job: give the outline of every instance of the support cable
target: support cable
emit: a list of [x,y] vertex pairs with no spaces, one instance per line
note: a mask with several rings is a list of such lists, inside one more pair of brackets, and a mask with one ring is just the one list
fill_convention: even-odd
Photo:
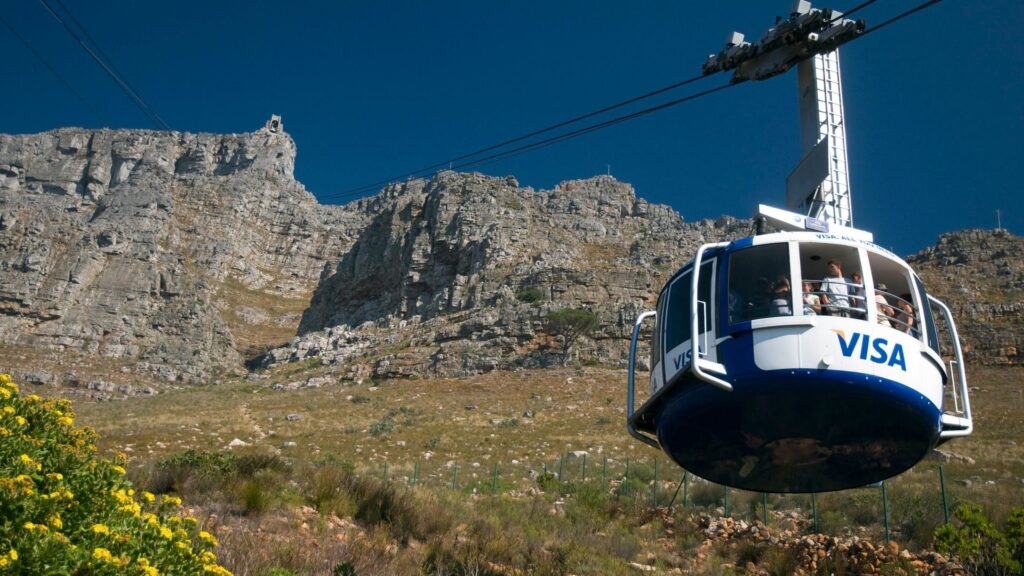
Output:
[[96,107],[82,94],[42,56],[26,38],[21,34],[17,30],[14,26],[0,15],[0,21],[36,58],[85,106],[100,124],[106,125],[110,125],[110,122],[106,120]]
[[78,43],[104,70],[115,82],[120,88],[157,126],[169,131],[172,130],[136,91],[113,69],[111,65],[97,54],[67,22],[48,4],[47,0],[38,0],[43,6],[65,29]]

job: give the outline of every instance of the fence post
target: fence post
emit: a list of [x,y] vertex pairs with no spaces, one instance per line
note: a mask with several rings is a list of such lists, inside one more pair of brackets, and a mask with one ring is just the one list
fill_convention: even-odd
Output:
[[818,521],[818,515],[816,503],[816,493],[812,492],[811,496],[812,500],[812,504],[813,530],[815,533],[819,532]]
[[385,460],[383,470],[383,481],[387,483],[388,473],[388,464]]
[[493,468],[492,489],[492,493],[497,493],[498,475],[498,465],[499,464],[495,463]]
[[725,485],[724,490],[724,513],[725,517],[729,517],[729,502],[728,497],[729,491],[729,487]]
[[688,506],[688,471],[684,471],[683,504],[684,509]]
[[656,459],[654,463],[654,471],[652,489],[652,507],[657,509],[658,505],[657,491],[658,479],[658,460]]
[[686,472],[684,469],[684,474],[676,488],[670,501],[667,508],[671,508],[674,504],[675,500],[678,495],[680,490],[683,486],[684,482],[686,478]]
[[762,504],[763,518],[763,522],[767,527],[768,521],[768,493],[762,493]]
[[887,498],[886,484],[884,480],[881,483],[881,493],[883,504],[884,525],[885,531],[885,540],[888,544],[890,540],[890,533],[889,514]]
[[608,484],[607,477],[607,466],[608,460],[606,456],[603,458],[602,473],[602,484],[606,489]]
[[558,480],[560,484],[563,479],[563,471],[565,456],[564,452],[560,457],[558,471]]
[[625,463],[625,468],[623,484],[623,494],[628,496],[629,492],[629,483],[628,485],[629,477],[629,460],[630,459],[626,458]]
[[944,480],[944,476],[943,467],[940,465],[938,468],[939,473],[940,485],[941,492],[943,505],[944,517],[945,523],[948,524],[950,519],[949,511],[946,488]]
[[414,488],[417,484],[418,480],[419,467],[419,463],[418,461],[414,463],[414,470],[412,480],[412,485]]
[[452,489],[453,491],[457,490],[457,482],[458,464],[456,463],[453,467],[452,485]]
[[587,455],[584,453],[582,457],[581,472],[581,483],[586,483],[586,463]]

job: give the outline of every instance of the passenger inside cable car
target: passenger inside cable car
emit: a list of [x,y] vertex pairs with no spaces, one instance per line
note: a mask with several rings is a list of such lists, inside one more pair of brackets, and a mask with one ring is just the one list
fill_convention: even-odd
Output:
[[[798,276],[791,279],[790,243],[772,243],[739,250],[729,254],[728,321],[731,325],[765,318],[798,315],[828,315],[868,320],[869,316],[879,324],[883,318],[892,327],[919,339],[917,311],[922,308],[910,270],[872,251],[865,251],[866,263],[862,262],[862,253],[855,248],[831,244],[799,243],[795,254],[799,259]],[[879,297],[885,300],[882,313],[867,306],[867,302],[880,302]],[[849,269],[855,270],[848,279],[843,272]],[[803,306],[793,306],[793,302],[803,302]],[[871,281],[865,283],[863,279],[866,274]],[[681,291],[673,287],[672,293]]]

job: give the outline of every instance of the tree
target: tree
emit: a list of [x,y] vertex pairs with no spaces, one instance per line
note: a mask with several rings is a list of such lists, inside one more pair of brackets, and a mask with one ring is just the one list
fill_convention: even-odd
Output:
[[596,314],[587,309],[576,309],[569,308],[550,312],[547,316],[547,331],[552,334],[562,336],[562,359],[563,365],[567,362],[571,348],[580,337],[589,334],[598,326],[599,320]]

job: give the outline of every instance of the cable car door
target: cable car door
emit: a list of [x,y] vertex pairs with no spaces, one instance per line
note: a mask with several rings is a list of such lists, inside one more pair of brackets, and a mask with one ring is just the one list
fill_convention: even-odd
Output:
[[[717,259],[709,259],[701,264],[698,280],[697,298],[695,302],[691,295],[693,279],[691,269],[677,276],[670,284],[662,325],[662,348],[665,352],[662,358],[663,383],[671,383],[689,369],[695,355],[706,363],[717,363],[716,334],[716,310],[712,287],[716,285]],[[696,302],[697,322],[697,336],[693,339],[691,319],[692,305]],[[655,387],[660,388],[655,381]]]

